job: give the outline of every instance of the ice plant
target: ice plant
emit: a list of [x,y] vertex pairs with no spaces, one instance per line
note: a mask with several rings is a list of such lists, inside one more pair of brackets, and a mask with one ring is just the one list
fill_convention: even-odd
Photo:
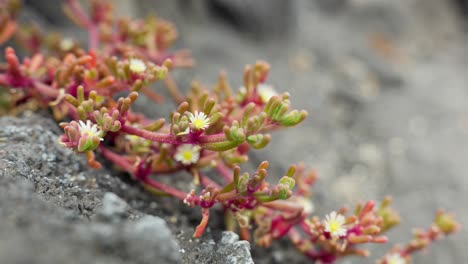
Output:
[[272,97],[278,94],[276,90],[270,85],[264,84],[259,84],[257,88],[258,89],[258,93],[263,103],[267,103]]
[[96,142],[101,141],[103,141],[102,134],[102,133],[96,124],[92,124],[90,120],[87,120],[85,124],[82,120],[79,120],[79,124],[78,124],[80,136],[80,140],[78,146],[78,151],[82,152],[95,149],[97,146]]
[[394,253],[389,255],[385,258],[385,262],[388,264],[406,264],[407,262],[401,255],[397,253]]
[[[186,95],[181,92],[171,74],[173,70],[192,66],[193,62],[187,50],[171,50],[178,33],[173,25],[164,20],[153,18],[142,20],[120,19],[113,16],[110,1],[89,0],[89,13],[75,0],[66,0],[65,11],[76,24],[88,32],[87,48],[80,46],[80,42],[55,35],[44,37],[38,28],[26,29],[16,24],[19,0],[0,0],[0,44],[14,35],[32,55],[20,60],[11,46],[5,49],[6,62],[0,65],[0,94],[9,103],[1,104],[3,112],[16,111],[30,107],[49,108],[54,118],[59,122],[65,133],[59,139],[61,144],[79,153],[84,153],[90,166],[100,169],[101,165],[96,159],[96,154],[120,168],[148,189],[158,194],[164,193],[192,207],[200,207],[202,218],[194,233],[194,237],[201,237],[209,223],[210,215],[222,208],[227,229],[239,232],[243,239],[252,240],[259,246],[269,247],[277,239],[287,239],[303,254],[313,261],[329,263],[350,255],[367,256],[371,253],[359,245],[370,243],[388,243],[385,232],[398,224],[401,216],[390,206],[392,200],[386,197],[378,207],[373,200],[357,204],[351,213],[344,207],[330,213],[322,219],[314,215],[311,190],[317,179],[316,171],[306,171],[303,165],[292,165],[283,175],[273,175],[268,171],[269,163],[265,160],[252,172],[241,172],[239,164],[247,162],[251,150],[265,148],[272,139],[270,132],[300,124],[308,116],[306,111],[292,109],[289,93],[278,94],[267,82],[270,66],[262,61],[246,66],[239,89],[232,88],[223,72],[212,89],[194,82]],[[432,242],[458,230],[459,225],[450,214],[439,211],[430,229],[417,231],[413,240],[404,247],[396,246],[377,262],[381,264],[409,263],[412,253],[428,247]],[[155,82],[163,82],[173,101],[178,105],[168,118],[151,118],[134,111],[132,107],[142,93],[157,104],[162,102],[163,97],[149,87]],[[189,190],[164,184],[151,175],[165,176],[180,171],[192,174],[197,189]],[[208,170],[214,170],[210,177],[204,174]]]
[[129,69],[133,72],[138,73],[142,73],[146,70],[146,66],[144,62],[142,60],[133,58],[129,60]]
[[200,150],[201,148],[197,145],[184,144],[182,145],[177,147],[177,150],[175,155],[174,156],[175,160],[180,162],[185,165],[189,165],[198,162],[200,155]]
[[342,237],[346,235],[347,230],[345,226],[345,217],[340,214],[336,213],[336,211],[332,211],[328,216],[327,214],[326,219],[324,223],[325,227],[325,231],[329,233],[333,238],[337,238]]
[[190,122],[196,130],[203,130],[207,128],[210,124],[209,120],[206,114],[202,112],[195,111],[195,113],[188,113],[188,115]]

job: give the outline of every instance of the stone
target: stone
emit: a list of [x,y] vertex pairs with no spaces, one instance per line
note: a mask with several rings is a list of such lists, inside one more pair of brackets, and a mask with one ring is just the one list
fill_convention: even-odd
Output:
[[129,208],[128,204],[120,198],[115,194],[110,192],[106,192],[102,200],[102,207],[98,208],[96,216],[98,220],[107,221],[111,223],[116,223],[127,217]]

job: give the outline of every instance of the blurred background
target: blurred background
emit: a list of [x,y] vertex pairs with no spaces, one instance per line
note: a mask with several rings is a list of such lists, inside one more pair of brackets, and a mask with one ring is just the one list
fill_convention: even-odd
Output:
[[[271,63],[271,72],[268,82],[280,92],[290,91],[294,108],[307,109],[310,117],[298,127],[274,134],[272,142],[265,150],[256,152],[251,160],[253,166],[263,160],[269,160],[274,170],[284,172],[290,164],[301,161],[318,170],[320,179],[314,191],[315,213],[322,215],[344,204],[352,206],[355,202],[370,199],[380,200],[387,195],[393,195],[395,207],[400,210],[403,220],[401,225],[389,234],[392,242],[405,243],[410,239],[412,227],[428,227],[437,208],[445,208],[455,213],[464,227],[460,233],[436,245],[431,251],[417,254],[414,263],[467,263],[468,259],[468,205],[468,0],[302,0],[292,1],[270,0],[217,0],[193,1],[115,0],[117,13],[131,17],[142,17],[153,13],[174,23],[180,33],[176,46],[190,49],[197,64],[195,68],[175,71],[176,81],[185,90],[194,78],[207,85],[214,84],[220,71],[225,70],[233,87],[241,86],[244,64],[251,64],[260,59]],[[27,0],[21,19],[34,21],[51,30],[57,30],[70,37],[85,37],[84,33],[76,29],[62,13],[60,0],[39,1]],[[150,115],[166,116],[170,108],[147,110]],[[361,259],[352,259],[341,263],[367,263]],[[278,257],[278,262],[288,261],[284,255]],[[382,248],[375,256],[384,253]]]

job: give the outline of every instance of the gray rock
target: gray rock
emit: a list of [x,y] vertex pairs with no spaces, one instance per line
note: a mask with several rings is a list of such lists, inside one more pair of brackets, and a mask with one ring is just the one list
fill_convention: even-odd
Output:
[[239,236],[235,233],[228,231],[224,231],[222,235],[220,242],[216,251],[216,253],[224,259],[224,263],[235,264],[252,264],[254,263],[251,257],[250,250],[250,243],[247,241],[239,241]]
[[159,217],[149,216],[144,216],[144,217],[132,223],[127,224],[122,231],[124,236],[123,242],[126,243],[128,252],[132,256],[137,256],[141,263],[150,263],[156,260],[161,261],[161,263],[175,263],[180,262],[180,258],[179,247],[165,221]]
[[[127,204],[114,193],[131,195],[134,191],[123,188],[118,177],[102,177],[103,171],[94,171],[87,168],[82,157],[71,152],[57,143],[57,127],[50,119],[35,115],[21,118],[4,117],[0,118],[0,220],[0,263],[129,263],[152,263],[155,259],[168,263],[180,263],[180,257],[177,242],[163,219],[157,217],[147,216],[135,221],[123,221],[126,217],[133,214],[143,215],[131,210]],[[101,223],[90,222],[85,216],[91,216],[91,220],[98,219]],[[84,173],[84,179],[79,176]],[[102,203],[102,207],[97,206]]]
[[106,192],[102,200],[102,207],[99,208],[95,217],[99,220],[106,221],[111,223],[115,223],[120,221],[128,216],[129,207],[128,204],[115,194],[110,192]]
[[236,264],[247,264],[254,263],[250,251],[250,243],[247,241],[239,241],[239,235],[229,231],[225,231],[220,234],[222,236],[215,238],[212,237],[213,233],[206,232],[201,241],[185,241],[185,244],[181,246],[183,259],[185,263],[194,263],[199,264],[208,263],[219,264],[223,263]]
[[242,32],[250,33],[258,38],[283,37],[291,27],[294,21],[294,10],[295,1],[267,0],[248,1],[244,0],[210,0],[212,1],[207,1],[209,10],[211,11],[213,16],[221,19],[226,23],[238,29]]

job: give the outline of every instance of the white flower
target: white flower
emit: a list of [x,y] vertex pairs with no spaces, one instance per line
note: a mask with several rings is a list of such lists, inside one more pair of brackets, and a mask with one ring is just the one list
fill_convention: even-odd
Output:
[[276,90],[270,85],[266,84],[259,84],[257,87],[257,91],[263,103],[267,103],[270,99],[272,97],[278,94]]
[[94,124],[89,120],[85,121],[87,122],[85,124],[81,119],[78,126],[79,130],[81,136],[87,135],[89,138],[93,138],[95,137],[99,139],[101,141],[103,141],[102,134],[101,130],[100,130],[96,124]]
[[405,264],[407,263],[405,259],[399,254],[398,253],[394,253],[389,255],[385,258],[387,264]]
[[343,236],[345,236],[347,231],[346,227],[344,227],[345,221],[345,220],[344,216],[333,211],[328,216],[327,214],[326,219],[324,223],[325,227],[325,231],[329,233],[332,237],[337,238]]
[[208,127],[210,124],[209,120],[206,114],[202,112],[195,111],[195,114],[191,113],[188,114],[189,119],[192,125],[193,124],[197,129],[201,129],[202,130],[208,128]]
[[73,40],[69,38],[65,38],[60,41],[59,45],[62,50],[67,51],[71,49],[72,47],[73,49],[74,44]]
[[188,195],[184,198],[183,203],[189,206],[194,206],[194,199],[196,195],[195,194],[195,190],[193,189],[187,194]]
[[315,210],[314,205],[310,198],[310,197],[299,196],[297,199],[299,204],[303,206],[304,210],[305,213],[310,214]]
[[129,67],[131,71],[137,73],[141,73],[145,71],[146,70],[146,66],[144,62],[142,60],[138,59],[130,59],[129,62]]
[[176,161],[180,162],[185,165],[189,165],[195,163],[199,160],[200,154],[200,149],[201,149],[198,145],[184,144],[180,146],[179,146],[174,157]]
[[[260,97],[262,103],[267,103],[270,99],[272,97],[276,95],[278,95],[278,93],[273,87],[273,86],[266,84],[262,84],[262,83],[257,85],[257,92]],[[239,90],[239,94],[242,98],[246,96],[247,92],[247,90],[243,85]]]

